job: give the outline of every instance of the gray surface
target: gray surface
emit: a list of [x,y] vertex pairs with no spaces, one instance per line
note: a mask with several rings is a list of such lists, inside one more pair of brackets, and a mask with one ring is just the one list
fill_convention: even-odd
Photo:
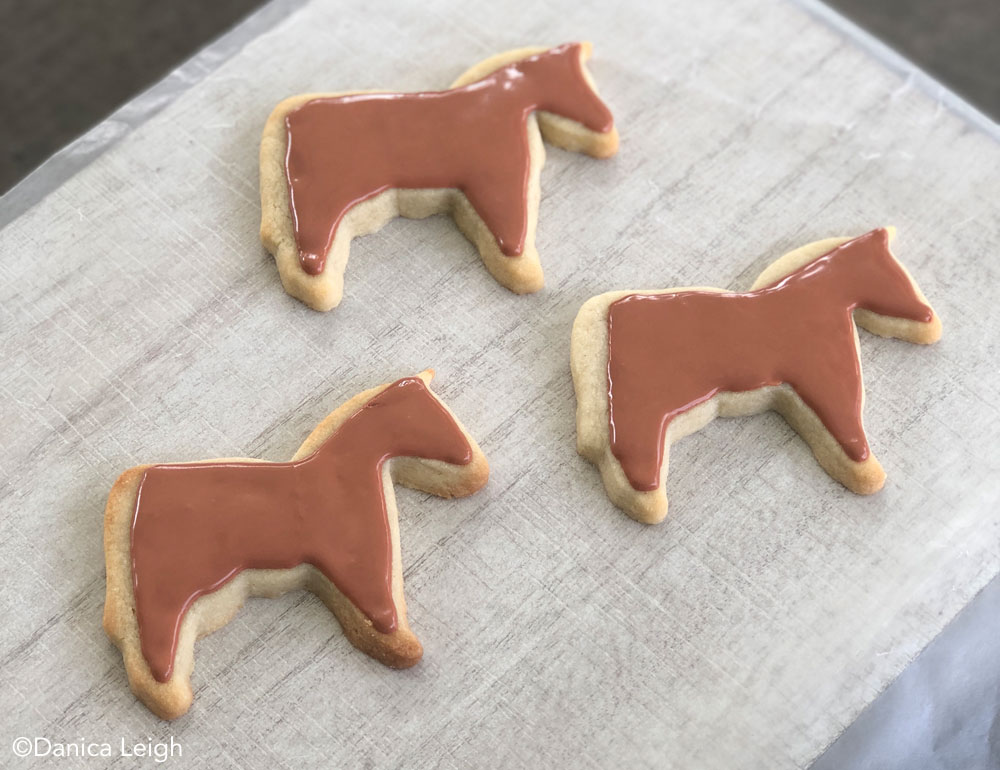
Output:
[[811,770],[914,770],[995,770],[1000,767],[1000,677],[997,664],[997,641],[1000,637],[1000,580],[994,579],[814,764]]
[[[74,3],[63,0],[0,0],[0,89],[0,103],[19,105],[0,125],[0,191],[11,185],[64,143],[87,130],[102,117],[253,8],[261,0],[172,0],[165,2],[126,0],[90,0]],[[830,0],[832,4],[993,116],[1000,117],[1000,4],[995,0]]]
[[[171,103],[179,96],[227,61],[250,41],[269,29],[303,4],[306,0],[271,0],[249,16],[147,89],[117,109],[105,119],[44,160],[38,167],[3,195],[0,211],[0,229],[10,223],[75,173]],[[17,140],[11,137],[10,142],[16,144]]]
[[6,109],[0,125],[0,191],[6,190],[50,155],[107,116],[114,109],[167,72],[261,4],[261,0],[168,0],[87,0],[83,3],[64,0],[0,0],[0,103],[17,108]]
[[[275,766],[275,753],[294,766],[367,758],[378,764],[513,764],[585,751],[594,764],[633,760],[685,766],[795,766],[807,763],[997,569],[997,413],[992,409],[997,311],[978,291],[996,280],[995,249],[998,146],[827,30],[788,6],[756,9],[666,7],[654,20],[627,12],[611,29],[597,11],[516,18],[502,41],[479,30],[500,28],[493,6],[473,7],[451,22],[449,55],[410,66],[446,13],[394,21],[375,11],[362,19],[321,8],[270,34],[3,232],[3,352],[14,363],[0,375],[6,433],[0,458],[11,479],[46,479],[46,484],[5,485],[2,554],[22,578],[6,589],[24,600],[2,638],[0,687],[11,730],[63,740],[173,735],[185,745],[185,764]],[[439,387],[483,444],[495,467],[490,489],[477,499],[445,504],[401,493],[404,556],[412,620],[428,651],[422,667],[402,674],[381,669],[347,647],[318,603],[303,597],[252,603],[230,627],[199,644],[195,712],[169,728],[156,722],[128,694],[120,661],[96,628],[103,588],[99,525],[103,494],[119,469],[141,460],[249,453],[280,459],[341,397],[431,362],[440,370]],[[699,281],[744,286],[767,260],[800,241],[889,221],[901,227],[899,250],[946,321],[946,339],[933,350],[867,338],[862,342],[870,393],[867,423],[891,480],[876,499],[853,498],[823,476],[800,443],[774,418],[723,423],[679,446],[672,476],[673,519],[656,529],[634,525],[608,506],[595,473],[572,453],[572,398],[564,351],[571,319],[581,299],[610,287]],[[356,243],[344,306],[329,316],[314,315],[280,293],[270,261],[256,243],[254,147],[260,123],[275,100],[296,90],[358,86],[434,87],[484,55],[531,40],[578,36],[581,26],[599,47],[593,69],[623,128],[623,155],[606,165],[553,151],[545,173],[539,241],[550,287],[535,298],[514,298],[491,283],[469,247],[445,220],[397,224]],[[357,38],[394,57],[366,64]]]
[[830,4],[849,16],[858,24],[890,45],[996,119],[1000,119],[1000,3],[995,0],[829,0]]

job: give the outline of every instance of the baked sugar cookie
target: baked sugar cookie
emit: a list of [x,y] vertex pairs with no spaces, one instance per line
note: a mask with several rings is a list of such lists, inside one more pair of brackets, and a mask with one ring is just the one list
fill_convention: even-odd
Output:
[[431,371],[360,393],[334,411],[311,434],[289,463],[228,459],[181,464],[136,466],[122,474],[111,489],[105,515],[107,590],[103,627],[122,653],[132,691],[157,715],[170,720],[187,712],[192,700],[191,677],[195,639],[227,624],[249,596],[275,597],[293,589],[306,588],[320,597],[337,618],[351,644],[387,665],[402,668],[416,664],[423,650],[407,623],[393,482],[447,498],[468,495],[483,487],[489,475],[488,463],[471,436],[429,388]]
[[314,309],[326,311],[340,303],[351,238],[373,232],[395,217],[419,218],[450,212],[463,233],[476,245],[488,270],[502,285],[517,293],[531,293],[543,287],[543,275],[535,245],[540,173],[544,160],[542,138],[562,148],[604,158],[615,154],[619,140],[611,113],[599,97],[584,63],[591,51],[590,43],[574,43],[552,48],[523,48],[494,56],[469,69],[447,91],[414,93],[360,92],[297,95],[279,103],[265,125],[260,152],[260,177],[262,208],[261,239],[275,258],[285,290]]
[[577,402],[578,452],[599,467],[610,499],[635,519],[652,524],[663,519],[667,511],[666,482],[669,446],[720,416],[743,416],[771,409],[780,413],[809,445],[824,470],[854,492],[867,495],[881,489],[886,475],[869,447],[862,421],[864,395],[856,324],[876,334],[924,344],[939,340],[942,324],[911,277],[890,252],[889,241],[895,231],[887,227],[853,239],[835,238],[811,243],[781,257],[762,273],[748,293],[738,293],[712,288],[679,288],[655,291],[617,291],[596,296],[583,304],[573,326],[571,356]]

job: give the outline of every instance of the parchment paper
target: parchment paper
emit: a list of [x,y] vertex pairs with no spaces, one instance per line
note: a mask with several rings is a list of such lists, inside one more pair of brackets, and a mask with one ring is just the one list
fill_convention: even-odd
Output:
[[[652,6],[504,3],[345,6],[315,1],[264,35],[6,228],[0,236],[0,462],[7,621],[0,632],[2,740],[41,735],[57,742],[175,739],[184,749],[172,764],[191,767],[518,766],[800,767],[808,764],[999,569],[1000,489],[996,284],[1000,149],[994,140],[795,5],[711,2]],[[425,660],[410,672],[389,671],[352,649],[322,605],[307,593],[251,602],[230,625],[197,645],[195,708],[178,723],[156,721],[129,693],[121,660],[99,627],[104,586],[100,520],[107,488],[122,469],[139,462],[245,455],[284,460],[323,415],[359,389],[429,366],[438,370],[436,387],[480,441],[494,468],[490,486],[477,497],[453,502],[398,491],[410,621],[425,647]],[[601,290],[699,283],[745,288],[768,262],[802,242],[889,223],[900,228],[896,249],[945,321],[945,338],[932,349],[862,335],[869,434],[890,478],[879,496],[856,498],[824,475],[800,440],[775,416],[718,422],[672,451],[669,521],[655,528],[633,523],[608,503],[595,470],[576,455],[567,336],[578,306]],[[443,87],[471,63],[508,47],[581,38],[595,41],[593,72],[620,125],[623,152],[607,163],[549,149],[538,237],[548,287],[535,297],[515,297],[496,285],[449,220],[399,221],[354,244],[343,306],[323,316],[283,294],[272,261],[257,242],[256,154],[259,131],[274,102],[297,91],[382,87],[409,90]],[[104,764],[108,760],[62,760],[58,766]]]

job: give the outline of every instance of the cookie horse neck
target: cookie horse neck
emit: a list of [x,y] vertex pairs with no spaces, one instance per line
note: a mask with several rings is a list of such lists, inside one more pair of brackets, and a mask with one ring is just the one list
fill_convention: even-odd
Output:
[[527,192],[530,167],[527,121],[533,110],[544,110],[580,123],[592,131],[607,132],[614,125],[611,114],[585,79],[580,44],[568,44],[510,63],[472,84],[442,92],[406,93],[364,93],[311,100],[286,116],[287,150],[285,164],[292,218],[301,267],[309,274],[321,274],[340,221],[353,206],[388,189],[459,189],[464,193],[506,256],[522,254],[528,226]]
[[392,594],[392,541],[383,488],[383,462],[395,456],[417,457],[455,464],[470,463],[472,450],[459,425],[418,378],[407,378],[388,386],[343,423],[316,452],[299,461],[287,463],[235,462],[152,466],[144,473],[138,489],[131,539],[133,585],[142,652],[156,680],[166,683],[171,675],[180,627],[186,611],[197,598],[220,588],[244,569],[286,570],[304,563],[312,564],[383,633],[392,633],[398,622]]
[[910,279],[889,251],[887,231],[877,230],[847,242],[799,268],[773,284],[749,293],[692,291],[623,297],[609,307],[609,423],[611,447],[633,489],[647,491],[659,488],[665,435],[673,419],[722,392],[742,392],[788,383],[816,415],[851,460],[859,463],[868,457],[869,449],[861,418],[863,391],[852,313],[857,308],[885,316],[929,323],[934,313],[919,298]]

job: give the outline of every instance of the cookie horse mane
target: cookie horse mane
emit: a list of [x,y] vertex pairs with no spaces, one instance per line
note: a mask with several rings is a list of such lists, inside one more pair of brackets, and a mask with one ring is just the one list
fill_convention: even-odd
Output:
[[[856,324],[877,334],[925,344],[939,339],[942,325],[916,284],[888,248],[892,231],[884,228],[854,239],[838,238],[812,243],[782,257],[763,272],[750,291],[742,294],[711,288],[609,293],[590,299],[581,309],[574,324],[571,356],[578,403],[578,451],[600,468],[610,498],[630,515],[643,522],[658,522],[667,514],[666,478],[670,445],[720,416],[741,416],[774,409],[806,440],[824,470],[854,492],[868,494],[881,489],[886,474],[869,448],[861,417],[864,397]],[[618,339],[621,353],[611,354]]]

